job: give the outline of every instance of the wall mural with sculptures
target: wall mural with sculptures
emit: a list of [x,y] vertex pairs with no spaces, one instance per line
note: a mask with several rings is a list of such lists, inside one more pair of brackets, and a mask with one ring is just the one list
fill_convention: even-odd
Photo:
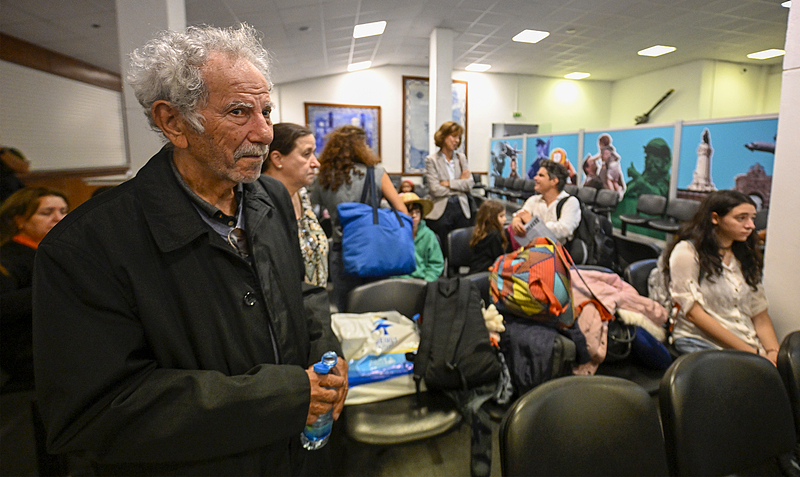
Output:
[[[619,202],[611,216],[614,226],[620,228],[619,215],[635,213],[638,197],[642,194],[652,194],[700,201],[709,192],[720,189],[734,189],[748,194],[755,202],[759,210],[769,208],[777,124],[777,114],[751,117],[679,122],[667,125],[641,125],[630,128],[588,131],[582,130],[573,133],[526,135],[491,139],[490,185],[494,184],[497,177],[513,177],[530,178],[543,158],[561,161],[570,171],[570,182],[583,186],[615,190],[619,196]],[[665,233],[642,227],[629,227],[629,231],[661,239],[665,239]]]

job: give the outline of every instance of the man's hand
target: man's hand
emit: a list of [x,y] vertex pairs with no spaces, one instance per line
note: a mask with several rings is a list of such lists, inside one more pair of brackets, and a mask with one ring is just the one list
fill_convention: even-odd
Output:
[[461,174],[460,179],[467,179],[471,177],[471,173],[468,169],[464,169]]
[[339,357],[337,364],[331,372],[337,376],[343,377],[344,381],[344,386],[339,389],[337,399],[333,404],[333,410],[334,408],[333,417],[337,421],[343,409],[345,400],[349,389],[348,374],[349,366],[345,358]]
[[520,209],[512,220],[511,225],[512,230],[516,236],[525,236],[525,225],[532,218],[530,213],[524,209]]
[[[314,423],[318,417],[333,408],[336,419],[342,409],[347,390],[347,363],[341,358],[338,359],[337,365],[332,372],[324,375],[317,374],[313,369],[313,365],[305,370],[309,378],[310,384],[310,392],[311,396],[308,415],[307,416],[306,425]],[[342,372],[344,368],[344,377],[338,374]],[[339,366],[343,362],[343,368]]]
[[440,185],[444,187],[449,188],[450,186],[449,181],[440,181]]

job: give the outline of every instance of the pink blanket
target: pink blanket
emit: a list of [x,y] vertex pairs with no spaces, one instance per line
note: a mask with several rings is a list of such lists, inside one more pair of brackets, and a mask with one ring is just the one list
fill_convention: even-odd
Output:
[[[581,271],[581,275],[603,305],[613,314],[618,309],[635,311],[642,314],[659,327],[667,321],[667,311],[658,303],[646,297],[640,296],[634,287],[621,279],[619,275],[595,271]],[[573,374],[594,374],[600,364],[605,359],[607,347],[607,323],[602,321],[599,313],[593,304],[585,305],[578,317],[578,324],[586,339],[588,351],[592,359],[589,363],[573,367]],[[575,271],[571,269],[571,278],[574,304],[576,308],[590,300],[591,295]]]

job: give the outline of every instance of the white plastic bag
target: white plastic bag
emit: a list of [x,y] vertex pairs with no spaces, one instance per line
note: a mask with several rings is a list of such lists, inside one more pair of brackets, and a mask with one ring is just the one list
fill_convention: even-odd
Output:
[[348,313],[332,313],[332,329],[341,343],[344,356],[348,361],[349,367],[348,377],[350,388],[345,404],[358,404],[378,401],[416,392],[413,377],[413,363],[406,359],[406,353],[417,351],[419,344],[419,333],[413,321],[395,311],[356,314]]

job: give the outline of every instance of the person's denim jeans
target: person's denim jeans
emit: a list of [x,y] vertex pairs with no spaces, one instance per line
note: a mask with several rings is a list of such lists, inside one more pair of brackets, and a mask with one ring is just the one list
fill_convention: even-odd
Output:
[[684,338],[676,338],[673,343],[674,347],[681,355],[698,351],[710,350],[714,350],[718,349],[715,345],[705,340],[694,338],[682,337]]

